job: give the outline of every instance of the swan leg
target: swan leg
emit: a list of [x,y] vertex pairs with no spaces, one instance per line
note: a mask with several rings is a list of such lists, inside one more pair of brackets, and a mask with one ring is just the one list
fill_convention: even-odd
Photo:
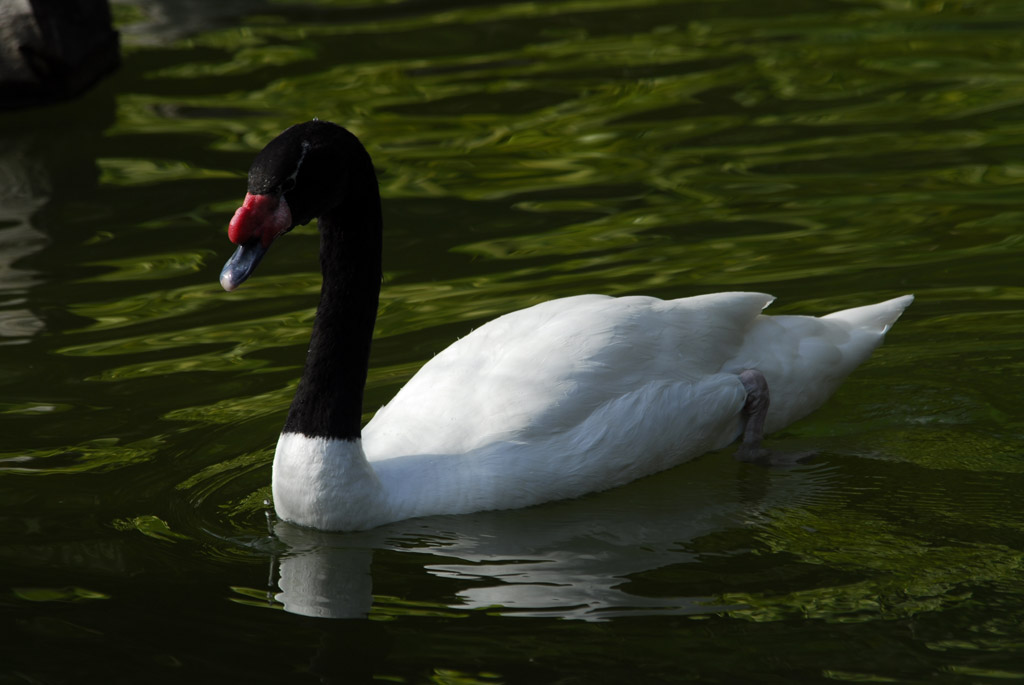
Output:
[[762,463],[770,463],[771,452],[760,445],[764,435],[764,427],[770,400],[770,395],[768,385],[763,373],[757,370],[750,369],[740,372],[739,377],[747,393],[746,400],[741,413],[745,420],[741,444],[734,457],[740,461]]
[[761,444],[764,437],[765,420],[770,403],[770,395],[768,385],[763,373],[757,370],[749,369],[741,372],[738,376],[747,392],[746,400],[741,412],[745,420],[741,444],[734,456],[739,461],[771,466],[779,466],[790,465],[813,456],[815,452],[803,452],[791,454],[779,453],[763,448]]

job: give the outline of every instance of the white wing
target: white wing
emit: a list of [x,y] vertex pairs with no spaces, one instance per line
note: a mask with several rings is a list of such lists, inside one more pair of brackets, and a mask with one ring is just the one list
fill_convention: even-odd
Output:
[[647,297],[614,298],[594,295],[558,299],[499,317],[442,351],[421,369],[364,429],[364,446],[371,461],[413,454],[461,454],[493,442],[533,442],[577,427],[603,405],[657,382],[676,381],[693,383],[718,371],[740,351],[749,328],[773,297],[757,293],[722,293],[668,301]]

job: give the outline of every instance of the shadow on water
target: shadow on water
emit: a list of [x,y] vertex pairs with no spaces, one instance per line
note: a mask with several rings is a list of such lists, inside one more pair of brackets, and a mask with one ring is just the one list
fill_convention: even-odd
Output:
[[[81,242],[81,232],[99,217],[76,215],[75,209],[90,205],[99,193],[99,173],[96,161],[105,130],[115,122],[116,110],[114,96],[109,87],[102,87],[87,95],[88,104],[75,106],[54,106],[5,114],[5,125],[0,131],[0,304],[0,344],[25,344],[46,328],[58,333],[68,322],[61,312],[46,304],[59,297],[57,290],[66,284],[69,276],[64,269],[75,270],[75,250]],[[35,288],[40,294],[29,294]]]

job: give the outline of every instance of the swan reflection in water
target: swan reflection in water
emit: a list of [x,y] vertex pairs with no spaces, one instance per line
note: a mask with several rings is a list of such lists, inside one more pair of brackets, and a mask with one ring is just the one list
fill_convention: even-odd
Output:
[[[823,462],[782,469],[736,464],[729,455],[717,453],[660,475],[600,494],[526,509],[413,519],[358,533],[324,533],[278,521],[272,531],[286,549],[274,562],[279,564],[277,600],[291,613],[325,618],[364,618],[374,611],[372,568],[374,551],[422,554],[426,574],[460,583],[455,601],[428,609],[462,611],[486,609],[489,613],[596,620],[635,614],[706,614],[727,610],[704,587],[688,582],[641,582],[648,590],[654,586],[658,594],[630,591],[638,576],[655,570],[701,560],[694,541],[723,532],[765,523],[826,496],[835,470]],[[746,550],[724,541],[726,549],[715,548],[712,554],[742,553]],[[378,607],[390,600],[379,596]]]

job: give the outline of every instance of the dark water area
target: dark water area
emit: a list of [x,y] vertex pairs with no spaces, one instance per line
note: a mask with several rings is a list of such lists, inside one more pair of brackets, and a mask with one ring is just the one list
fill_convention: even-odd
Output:
[[[830,681],[984,683],[1024,678],[1024,433],[1021,406],[1024,365],[1024,6],[1017,2],[617,1],[518,3],[286,1],[207,3],[141,0],[113,5],[124,48],[122,68],[77,101],[0,116],[0,683],[129,682],[817,682]],[[821,410],[770,438],[773,448],[817,453],[798,467],[769,469],[736,463],[727,449],[612,491],[524,510],[412,520],[357,534],[318,534],[267,519],[272,452],[301,369],[320,284],[315,225],[293,230],[244,288],[225,294],[216,278],[231,249],[225,233],[254,154],[283,127],[315,117],[341,123],[362,137],[379,170],[385,215],[385,276],[367,391],[367,419],[431,356],[491,317],[553,298],[588,292],[679,297],[723,290],[758,290],[778,296],[771,312],[818,314],[913,292],[918,297],[879,349]]]

